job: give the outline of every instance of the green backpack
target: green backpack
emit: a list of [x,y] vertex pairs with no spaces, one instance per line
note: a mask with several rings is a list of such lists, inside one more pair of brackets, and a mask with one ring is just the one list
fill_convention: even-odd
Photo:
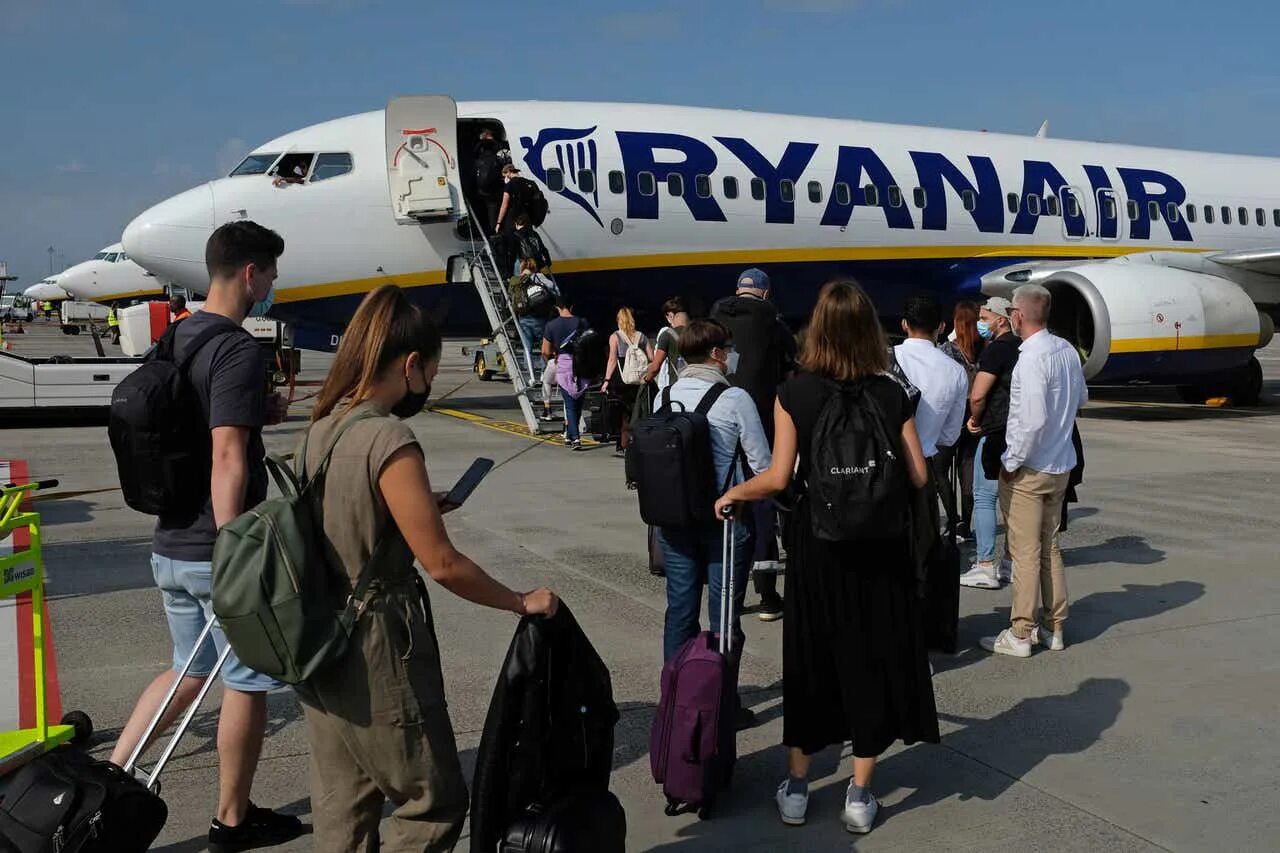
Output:
[[[322,548],[322,522],[310,492],[324,477],[337,442],[354,423],[376,415],[370,411],[354,414],[338,426],[314,475],[309,480],[306,471],[307,435],[295,459],[298,475],[280,458],[268,455],[265,464],[282,492],[282,497],[270,499],[249,510],[222,527],[217,535],[212,562],[212,607],[229,644],[243,665],[283,682],[296,685],[344,655],[371,581],[371,571],[391,538],[385,529],[352,591],[329,565]],[[335,602],[345,599],[345,607],[335,610]]]

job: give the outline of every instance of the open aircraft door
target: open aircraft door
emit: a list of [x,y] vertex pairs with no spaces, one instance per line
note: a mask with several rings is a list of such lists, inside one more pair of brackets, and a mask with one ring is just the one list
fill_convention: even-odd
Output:
[[449,96],[413,96],[393,99],[385,109],[385,137],[389,190],[393,213],[398,223],[407,224],[456,219],[466,214],[461,186],[457,145],[457,106]]

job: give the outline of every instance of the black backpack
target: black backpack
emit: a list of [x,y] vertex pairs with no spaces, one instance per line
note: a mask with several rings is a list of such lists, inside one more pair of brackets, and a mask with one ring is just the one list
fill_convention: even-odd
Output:
[[722,493],[716,480],[707,414],[716,401],[730,386],[716,382],[705,394],[693,412],[687,411],[681,403],[670,401],[670,388],[664,389],[661,406],[652,416],[637,423],[633,428],[625,459],[627,483],[638,492],[641,517],[647,524],[660,527],[686,527],[715,521],[714,504]]
[[525,211],[534,227],[539,227],[544,223],[549,211],[549,205],[545,196],[537,185],[529,181],[529,191]]
[[500,196],[502,191],[502,163],[496,152],[486,151],[478,154],[475,163],[475,174],[477,191],[486,196]]
[[211,468],[211,441],[208,426],[187,376],[191,362],[207,343],[225,334],[248,334],[242,330],[230,330],[220,325],[205,329],[190,342],[181,361],[174,359],[175,336],[180,324],[171,325],[141,365],[114,388],[109,413],[108,436],[115,457],[125,503],[134,510],[151,515],[178,515],[197,512],[208,497]]
[[848,384],[832,382],[831,392],[818,417],[812,437],[807,484],[812,530],[816,538],[828,541],[846,541],[864,538],[884,538],[901,534],[906,528],[909,500],[905,465],[898,444],[890,433],[881,407],[863,382]]
[[608,353],[608,341],[592,329],[586,320],[580,318],[578,328],[559,343],[558,354],[571,354],[574,377],[589,382],[602,376],[607,363]]

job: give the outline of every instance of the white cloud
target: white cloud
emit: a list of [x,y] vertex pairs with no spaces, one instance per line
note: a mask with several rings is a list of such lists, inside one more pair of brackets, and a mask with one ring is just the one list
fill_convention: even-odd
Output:
[[218,176],[224,176],[240,163],[252,148],[242,138],[234,137],[223,142],[218,148],[215,154],[215,164]]
[[57,165],[56,169],[59,173],[68,174],[81,174],[89,171],[88,167],[81,160],[73,158],[73,159],[65,163]]

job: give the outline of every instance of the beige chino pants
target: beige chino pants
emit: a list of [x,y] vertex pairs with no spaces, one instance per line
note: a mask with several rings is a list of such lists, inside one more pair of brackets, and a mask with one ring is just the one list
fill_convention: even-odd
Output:
[[1013,562],[1012,605],[1012,632],[1020,639],[1027,639],[1038,621],[1046,631],[1059,631],[1069,615],[1064,567],[1059,544],[1059,531],[1062,506],[1068,485],[1069,473],[1047,474],[1023,467],[1008,480],[1001,481],[1001,502],[1006,518],[1006,535]]

